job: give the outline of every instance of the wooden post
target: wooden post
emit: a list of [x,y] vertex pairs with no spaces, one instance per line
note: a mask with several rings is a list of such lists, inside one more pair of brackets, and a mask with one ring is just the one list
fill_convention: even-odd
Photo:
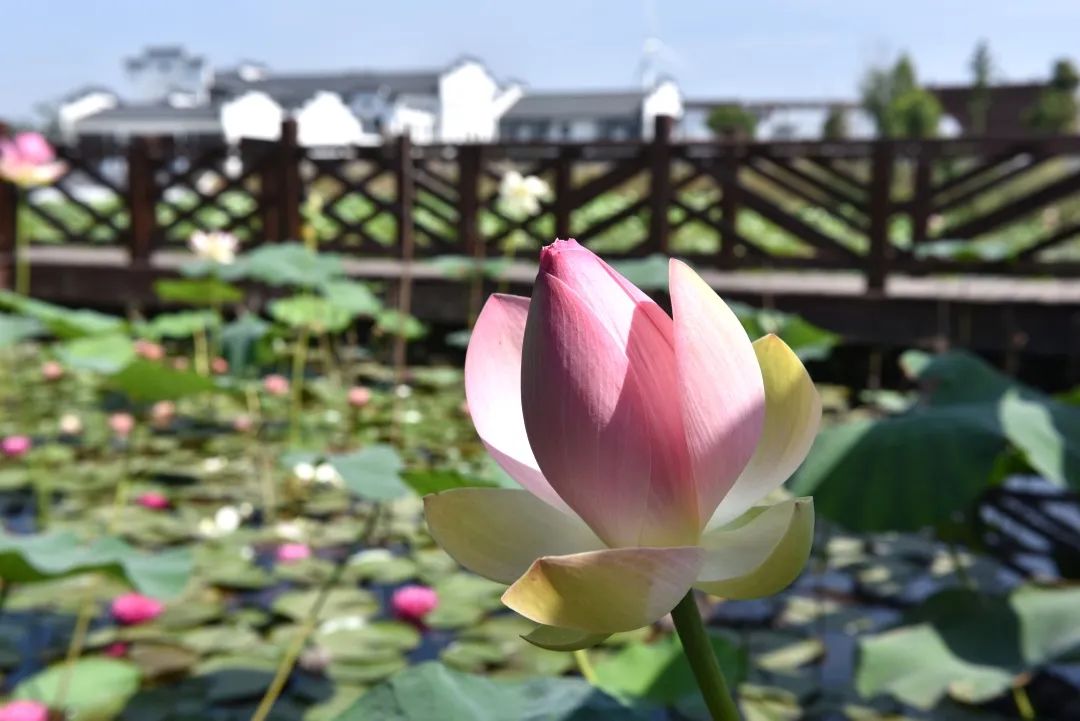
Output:
[[869,245],[866,272],[868,293],[879,293],[884,291],[889,258],[891,254],[890,241],[888,236],[891,211],[891,192],[894,156],[894,148],[892,142],[887,140],[874,141],[872,155],[872,169],[869,206],[870,210]]
[[278,166],[274,163],[275,157],[265,141],[243,138],[240,142],[240,154],[245,172],[253,167],[257,168],[255,175],[258,182],[258,212],[260,220],[262,240],[266,242],[273,242],[285,240],[279,210],[281,203],[281,177]]
[[474,144],[465,144],[458,147],[458,189],[459,199],[458,236],[464,253],[470,257],[484,257],[485,249],[480,237],[478,229],[479,195],[479,184],[481,168],[481,146]]
[[565,239],[571,237],[571,215],[573,207],[573,189],[571,149],[562,145],[558,150],[555,168],[555,194],[553,208],[556,238]]
[[[402,317],[401,323],[411,314],[412,288],[412,263],[414,256],[414,197],[415,193],[414,166],[412,158],[412,144],[409,136],[405,134],[398,137],[396,141],[397,221],[398,239],[402,262],[399,282],[398,309]],[[404,332],[399,332],[395,338],[393,357],[395,372],[395,382],[403,383],[407,359],[407,338]]]
[[718,261],[719,267],[724,270],[734,269],[737,263],[735,249],[737,242],[737,227],[741,190],[738,178],[741,160],[741,154],[736,146],[731,145],[720,160],[721,194],[721,215],[724,230],[721,234],[721,243]]
[[654,136],[650,148],[650,231],[648,247],[651,251],[668,254],[669,238],[668,210],[670,205],[671,187],[670,176],[671,154],[670,143],[673,121],[670,116],[655,116]]
[[297,124],[294,119],[288,118],[282,121],[278,152],[280,185],[280,193],[278,198],[279,238],[300,241],[302,232],[300,207],[303,193],[300,175],[300,165],[302,158],[298,141]]
[[911,206],[912,240],[915,246],[926,241],[929,234],[929,221],[932,210],[933,191],[932,184],[932,172],[934,159],[926,143],[922,143],[916,163],[913,192]]
[[154,177],[155,163],[154,152],[160,152],[161,139],[141,136],[132,137],[127,154],[127,165],[128,177],[127,198],[129,218],[129,252],[130,264],[134,266],[149,266],[151,257],[156,226],[156,211],[157,191]]
[[16,186],[10,183],[0,181],[0,289],[11,289],[13,285],[14,263],[15,261],[18,206],[19,195]]

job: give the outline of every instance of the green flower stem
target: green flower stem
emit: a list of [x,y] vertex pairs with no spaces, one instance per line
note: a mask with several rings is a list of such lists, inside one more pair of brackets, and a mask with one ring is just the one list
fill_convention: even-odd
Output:
[[81,657],[97,607],[95,596],[96,578],[89,576],[86,580],[86,586],[81,599],[75,626],[65,654],[64,671],[58,683],[56,695],[50,704],[54,709],[62,710],[67,702],[67,698],[75,663]]
[[672,617],[686,655],[707,707],[714,721],[740,721],[741,717],[738,709],[733,699],[711,645],[696,604],[693,589],[687,594],[671,612]]
[[593,686],[597,686],[597,678],[595,669],[588,655],[587,649],[580,649],[573,651],[573,656],[579,671],[584,679]]
[[30,242],[29,235],[26,231],[27,224],[20,219],[24,214],[18,212],[21,200],[27,200],[26,195],[22,198],[16,197],[15,260],[15,274],[14,285],[16,293],[23,296],[30,296],[30,267],[29,250]]
[[194,332],[193,339],[194,344],[193,349],[193,364],[196,371],[199,375],[206,376],[210,375],[210,361],[208,335],[205,327],[200,327]]
[[304,372],[306,367],[310,332],[308,325],[303,325],[300,330],[299,336],[294,347],[291,384],[290,383],[291,397],[289,424],[289,432],[290,442],[294,444],[299,440],[299,431],[302,406]]

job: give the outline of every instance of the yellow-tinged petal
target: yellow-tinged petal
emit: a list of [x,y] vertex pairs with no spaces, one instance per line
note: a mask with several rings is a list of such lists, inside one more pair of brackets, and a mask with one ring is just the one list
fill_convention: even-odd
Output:
[[804,567],[809,556],[813,540],[814,518],[812,498],[797,498],[767,507],[753,509],[731,526],[707,532],[702,538],[705,559],[695,587],[713,595],[734,599],[757,598],[777,593],[796,579]]
[[705,552],[699,547],[634,547],[540,558],[503,595],[503,602],[518,613],[538,623],[600,634],[632,630],[653,623],[671,610],[688,591],[698,575]]
[[438,544],[463,566],[477,574],[498,582],[511,584],[526,572],[534,561],[542,556],[570,554],[606,548],[604,544],[579,518],[559,510],[522,489],[496,488],[460,488],[426,496],[424,500],[426,518],[430,532]]
[[596,633],[541,624],[530,633],[522,636],[523,639],[538,647],[554,651],[574,651],[590,648],[601,643],[609,637],[609,633]]
[[821,416],[821,402],[817,390],[797,355],[778,337],[770,334],[754,342],[753,347],[761,369],[765,391],[765,411],[764,428],[754,454],[711,518],[707,528],[718,528],[739,517],[772,491],[780,487],[794,472],[806,457],[817,433]]

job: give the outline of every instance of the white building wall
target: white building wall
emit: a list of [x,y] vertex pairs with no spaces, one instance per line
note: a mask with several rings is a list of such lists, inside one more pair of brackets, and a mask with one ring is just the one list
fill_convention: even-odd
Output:
[[679,120],[683,114],[683,101],[681,91],[676,83],[670,80],[664,80],[657,84],[645,97],[642,104],[642,130],[644,138],[652,139],[656,116],[667,115]]
[[281,125],[285,115],[284,110],[269,95],[258,91],[252,91],[224,103],[221,109],[221,122],[224,136],[228,142],[235,143],[244,138],[267,140],[276,140],[280,138]]
[[74,142],[77,136],[76,125],[85,118],[107,109],[115,108],[118,103],[118,98],[112,93],[94,91],[62,105],[57,112],[57,123],[60,134],[64,142],[69,143]]
[[296,113],[298,142],[304,146],[365,144],[378,142],[379,138],[376,134],[366,134],[363,129],[359,120],[352,112],[339,95],[329,92],[319,92]]
[[476,61],[466,60],[449,69],[439,79],[439,107],[438,130],[439,140],[446,142],[489,141],[496,137],[499,117],[520,97],[520,88],[515,86],[502,90],[485,66]]

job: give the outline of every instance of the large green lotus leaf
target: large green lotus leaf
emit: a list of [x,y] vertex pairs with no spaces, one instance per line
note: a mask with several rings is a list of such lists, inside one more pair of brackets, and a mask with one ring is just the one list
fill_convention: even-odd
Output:
[[30,317],[4,314],[0,314],[0,348],[13,345],[42,334],[45,327],[37,319]]
[[115,717],[138,690],[141,682],[139,667],[127,661],[107,658],[89,657],[76,660],[69,670],[65,662],[54,665],[20,683],[13,692],[14,698],[40,701],[45,704],[52,704],[58,696],[65,679],[70,675],[66,690],[64,708],[69,717],[81,721],[107,721]]
[[172,400],[213,390],[215,386],[213,379],[191,371],[176,370],[162,364],[144,360],[134,360],[121,370],[110,377],[109,384],[125,393],[134,400],[142,402],[153,402],[163,400]]
[[175,597],[183,591],[191,574],[192,558],[188,549],[177,549],[150,554],[136,549],[119,539],[107,537],[88,543],[69,531],[56,531],[42,534],[28,535],[15,535],[0,533],[0,580],[21,583],[91,571],[105,572],[125,579],[140,591],[148,595],[161,598]]
[[168,338],[173,339],[185,339],[218,326],[221,321],[217,314],[212,311],[201,310],[199,311],[181,311],[156,315],[151,321],[140,324],[137,330],[142,335],[156,339]]
[[353,316],[346,308],[335,305],[326,298],[304,295],[299,295],[273,301],[269,308],[271,316],[277,321],[292,328],[307,328],[317,333],[325,332],[338,333],[347,328]]
[[443,469],[418,469],[404,472],[402,476],[405,482],[413,491],[422,496],[432,493],[437,493],[455,488],[474,487],[521,487],[513,481],[503,484],[463,474],[453,470]]
[[234,263],[230,272],[230,279],[241,277],[266,283],[273,286],[291,286],[314,288],[344,274],[344,269],[340,255],[316,252],[299,243],[265,244],[245,254]]
[[125,329],[126,324],[122,319],[92,310],[84,309],[72,309],[19,295],[10,291],[0,290],[0,307],[37,320],[58,338],[74,338],[93,335],[119,333]]
[[347,312],[354,317],[371,317],[378,313],[383,308],[383,304],[367,284],[361,282],[349,280],[335,280],[324,283],[319,290],[329,303],[333,306]]
[[1060,589],[1025,586],[1015,590],[1006,598],[964,590],[947,590],[936,595],[908,615],[909,625],[860,639],[860,656],[855,680],[858,691],[866,697],[884,693],[924,710],[933,707],[946,695],[966,703],[981,703],[1006,692],[1016,677],[1054,660],[1066,660],[1080,649],[1080,589]]
[[[646,699],[664,705],[672,704],[682,697],[697,692],[697,685],[678,638],[672,634],[651,643],[632,643],[596,664],[597,683],[599,687],[619,698]],[[729,683],[734,687],[746,677],[748,666],[747,654],[735,644],[721,636],[713,635],[710,639],[714,652]]]
[[[336,588],[329,591],[320,614],[320,618],[332,618],[340,616],[356,616],[366,618],[378,612],[379,604],[372,594],[364,590],[352,588]],[[305,619],[313,608],[319,596],[320,591],[314,590],[292,591],[283,594],[274,601],[272,608],[277,613],[298,621]]]
[[508,721],[639,721],[646,718],[579,679],[561,678],[541,678],[518,680],[501,680],[454,671],[439,663],[426,663],[405,670],[371,690],[339,717],[336,721],[432,721]]
[[358,498],[373,501],[388,501],[410,494],[410,488],[402,479],[403,462],[396,450],[388,445],[372,445],[350,453],[327,456],[326,460],[334,467],[342,478],[347,489]]
[[164,302],[180,303],[199,306],[215,306],[243,301],[244,294],[238,287],[217,278],[203,278],[201,279],[164,279],[156,281],[154,285],[155,294]]
[[395,336],[402,335],[408,340],[416,340],[426,335],[427,329],[421,321],[414,316],[405,314],[398,309],[386,308],[375,315],[375,328],[386,335]]
[[135,357],[134,345],[128,335],[118,334],[103,334],[76,338],[56,345],[57,356],[67,367],[104,373],[115,373],[129,364]]
[[820,433],[811,452],[791,483],[791,490],[800,495],[813,495],[818,512],[852,529],[861,531],[912,530],[937,524],[966,509],[995,480],[997,459],[1008,447],[1016,448],[1031,467],[1054,483],[1080,486],[1080,410],[1007,378],[981,360],[966,353],[950,353],[934,357],[919,353],[908,353],[901,362],[906,371],[917,379],[923,390],[922,400],[903,413],[874,420],[855,420],[829,428]]

